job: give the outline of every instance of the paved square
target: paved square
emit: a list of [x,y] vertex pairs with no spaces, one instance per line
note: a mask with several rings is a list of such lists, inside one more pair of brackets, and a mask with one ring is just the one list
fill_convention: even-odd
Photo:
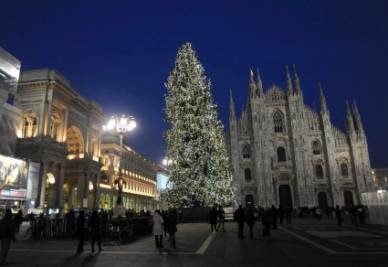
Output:
[[[95,254],[90,253],[90,242],[85,243],[85,253],[79,255],[75,254],[76,241],[21,241],[12,245],[9,257],[10,266],[29,266],[33,267],[50,266],[106,266],[110,267],[121,266],[243,266],[312,266],[316,267],[355,266],[385,266],[388,261],[387,236],[368,233],[362,229],[358,230],[351,227],[337,228],[334,223],[329,221],[322,222],[307,219],[294,221],[292,225],[283,225],[280,229],[272,231],[272,241],[243,239],[237,239],[237,227],[235,223],[226,223],[226,232],[210,233],[210,228],[208,224],[185,224],[179,225],[176,250],[169,249],[168,244],[165,240],[163,249],[155,249],[153,236],[141,237],[127,245],[105,245],[103,253]],[[245,237],[249,235],[245,226]],[[309,230],[303,230],[307,224]]]

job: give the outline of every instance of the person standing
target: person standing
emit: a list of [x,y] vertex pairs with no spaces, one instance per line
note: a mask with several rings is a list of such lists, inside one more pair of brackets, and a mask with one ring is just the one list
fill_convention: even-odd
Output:
[[271,217],[272,225],[272,229],[277,229],[277,210],[274,205],[272,205],[271,210]]
[[153,233],[155,237],[155,244],[157,248],[162,247],[163,247],[163,227],[164,221],[162,216],[161,215],[159,210],[156,210],[153,216]]
[[220,229],[222,225],[222,231],[225,232],[225,212],[222,206],[219,206],[217,211],[218,219],[217,231],[220,230]]
[[94,246],[96,240],[98,244],[98,249],[100,253],[102,251],[101,240],[101,221],[99,216],[96,210],[95,209],[92,213],[89,223],[91,236],[91,245],[92,253],[95,251]]
[[18,233],[19,233],[21,224],[22,224],[23,220],[23,214],[21,210],[19,210],[17,214],[14,216],[15,228],[15,232]]
[[219,231],[217,229],[217,211],[215,206],[213,206],[211,210],[209,212],[209,221],[211,228],[211,232],[215,231]]
[[169,235],[170,247],[175,249],[176,247],[176,243],[175,234],[177,231],[177,226],[178,216],[176,211],[175,208],[171,208],[169,211],[167,218],[168,222],[167,226],[167,230]]
[[337,224],[340,228],[342,225],[343,218],[342,215],[342,211],[339,207],[339,205],[336,205],[335,213],[337,221]]
[[263,237],[268,241],[270,240],[271,234],[272,215],[272,210],[269,210],[269,209],[265,211],[262,218],[263,230]]
[[77,253],[79,254],[83,252],[84,241],[85,237],[85,215],[83,210],[81,210],[77,219],[77,236],[79,241],[78,244],[77,249]]
[[286,223],[289,224],[291,224],[292,210],[292,208],[290,207],[286,207],[285,212]]
[[278,210],[279,217],[279,221],[281,225],[283,224],[284,214],[284,210],[282,206],[280,204]]
[[244,231],[245,215],[245,211],[242,207],[242,205],[239,205],[239,207],[235,212],[235,218],[238,224],[238,236],[240,239],[244,239]]
[[250,233],[250,239],[253,239],[253,226],[255,221],[254,214],[254,210],[252,206],[253,205],[249,205],[246,212],[246,221],[248,225]]
[[16,241],[15,234],[15,224],[13,220],[12,219],[12,213],[10,209],[6,209],[6,210],[5,214],[3,218],[0,222],[0,231],[1,243],[0,260],[0,264],[5,264],[10,247],[11,243],[11,241]]

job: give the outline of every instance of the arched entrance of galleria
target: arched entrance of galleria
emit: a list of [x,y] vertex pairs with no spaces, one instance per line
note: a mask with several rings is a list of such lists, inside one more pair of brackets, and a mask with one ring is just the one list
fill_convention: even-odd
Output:
[[279,185],[279,205],[280,205],[284,208],[291,207],[293,206],[292,203],[291,189],[289,185]]

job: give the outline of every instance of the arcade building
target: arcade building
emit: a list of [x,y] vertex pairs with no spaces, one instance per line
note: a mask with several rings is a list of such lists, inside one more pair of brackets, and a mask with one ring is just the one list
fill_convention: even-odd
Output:
[[[114,136],[104,137],[102,127],[107,117],[97,103],[81,96],[64,76],[54,69],[39,69],[20,72],[20,62],[6,51],[0,48],[0,101],[0,156],[0,189],[2,190],[15,184],[22,185],[23,194],[14,199],[9,196],[7,206],[14,205],[17,200],[18,205],[26,210],[31,208],[64,210],[85,208],[90,209],[104,208],[109,209],[113,208],[118,193],[117,186],[117,175],[124,182],[123,193],[123,206],[137,211],[153,209],[155,205],[156,187],[156,165],[126,145],[118,145]],[[24,161],[23,169],[17,168],[15,164],[5,164],[4,156],[10,162]],[[13,179],[13,183],[8,186],[6,182]]]

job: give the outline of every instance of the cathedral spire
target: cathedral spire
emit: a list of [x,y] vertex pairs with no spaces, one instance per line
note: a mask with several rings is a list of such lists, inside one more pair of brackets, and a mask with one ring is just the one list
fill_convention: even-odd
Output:
[[320,95],[320,101],[321,113],[329,113],[328,110],[327,105],[326,98],[324,94],[323,88],[321,83],[317,84],[319,85]]
[[235,106],[234,100],[232,94],[232,89],[230,89],[230,98],[229,113],[229,119],[232,120],[232,119],[234,120],[236,119]]
[[258,92],[260,97],[263,96],[264,93],[262,81],[259,69],[257,69],[257,84]]
[[286,76],[286,82],[287,94],[291,95],[293,92],[293,86],[289,70],[288,65],[285,66]]
[[357,106],[356,101],[353,101],[352,106],[352,111],[356,126],[358,131],[362,132],[364,131],[362,122],[360,114]]
[[249,91],[249,96],[252,97],[256,95],[257,93],[257,89],[255,80],[254,75],[254,73],[251,68],[250,70],[250,74]]
[[350,108],[349,103],[346,99],[346,105],[347,113],[346,117],[347,121],[347,131],[349,135],[355,132],[354,124],[353,115]]
[[295,93],[297,94],[301,94],[301,90],[300,81],[297,71],[295,63],[293,66],[294,76],[294,77]]

